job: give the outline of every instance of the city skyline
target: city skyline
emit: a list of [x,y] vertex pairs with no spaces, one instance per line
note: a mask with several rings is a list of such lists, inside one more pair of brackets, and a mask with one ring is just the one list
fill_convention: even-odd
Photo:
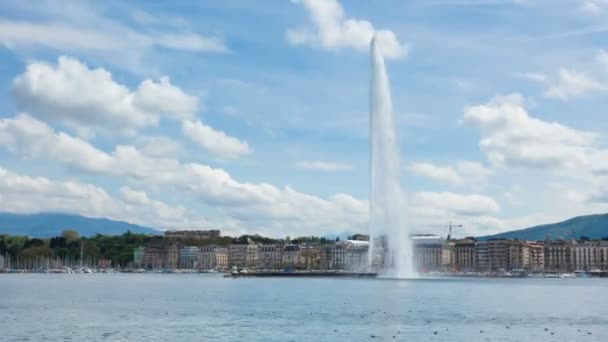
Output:
[[186,2],[168,5],[142,2],[73,3],[8,1],[0,4],[0,54],[5,62],[0,71],[0,202],[7,212],[57,211],[117,219],[162,229],[217,228],[230,233],[256,233],[272,236],[368,231],[368,180],[369,40],[375,32],[382,37],[393,98],[404,168],[401,175],[411,209],[410,224],[422,227],[453,222],[464,225],[458,236],[481,236],[608,210],[608,150],[604,133],[608,127],[600,106],[608,88],[608,47],[602,42],[608,10],[606,1],[447,0],[410,4],[383,0],[372,6],[351,2],[303,0],[255,4],[241,0],[227,4]]

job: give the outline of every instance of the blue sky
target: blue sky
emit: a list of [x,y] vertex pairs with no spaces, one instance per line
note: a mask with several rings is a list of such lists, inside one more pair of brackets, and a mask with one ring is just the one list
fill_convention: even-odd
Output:
[[497,0],[373,1],[300,0],[296,1],[182,1],[175,3],[140,1],[43,1],[39,2],[3,1],[0,7],[0,200],[3,210],[14,212],[59,211],[124,220],[165,229],[219,228],[228,233],[258,233],[276,236],[321,234],[367,230],[368,191],[369,41],[373,34],[380,35],[390,77],[402,160],[402,180],[409,200],[409,222],[417,231],[446,233],[436,226],[451,220],[465,225],[460,235],[493,233],[567,218],[574,215],[606,212],[608,200],[608,156],[605,100],[608,89],[608,0]]

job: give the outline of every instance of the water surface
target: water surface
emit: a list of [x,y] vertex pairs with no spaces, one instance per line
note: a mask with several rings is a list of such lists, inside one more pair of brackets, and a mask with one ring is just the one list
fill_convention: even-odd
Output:
[[221,341],[522,341],[608,341],[608,279],[463,279],[409,280],[365,279],[288,279],[284,278],[256,279],[234,279],[208,275],[132,274],[0,274],[0,341],[162,341],[166,340]]

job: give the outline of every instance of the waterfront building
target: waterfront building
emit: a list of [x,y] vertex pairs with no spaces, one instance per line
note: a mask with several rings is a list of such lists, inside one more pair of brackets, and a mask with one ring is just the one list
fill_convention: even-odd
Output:
[[549,241],[545,242],[544,253],[545,272],[552,273],[562,273],[571,272],[575,269],[572,258],[572,241],[556,240],[554,241]]
[[572,261],[574,270],[577,271],[608,270],[608,241],[603,240],[601,241],[574,241],[571,248],[572,254]]
[[453,247],[452,248],[452,263],[450,269],[455,272],[471,272],[476,270],[475,257],[475,250],[476,240],[473,238],[466,238],[461,240],[452,240]]
[[175,269],[178,267],[179,253],[179,245],[176,243],[172,243],[168,245],[165,245],[162,249],[162,253],[163,269]]
[[537,273],[544,272],[545,268],[544,248],[543,244],[535,241],[527,242],[530,249],[530,271]]
[[179,253],[179,268],[184,269],[196,269],[199,262],[199,247],[195,246],[185,246],[180,248]]
[[133,261],[134,267],[138,268],[142,268],[143,266],[144,257],[146,249],[145,247],[139,247],[135,248],[133,254]]
[[475,267],[478,272],[489,272],[490,268],[489,267],[489,259],[488,261],[489,256],[488,252],[489,246],[488,241],[478,241],[475,245]]
[[1,255],[0,256],[0,269],[4,269],[6,268],[5,263],[5,257]]
[[510,240],[501,238],[497,239],[491,239],[487,241],[488,245],[488,249],[487,253],[488,257],[488,270],[491,272],[502,272],[506,271],[510,269],[509,264],[509,250]]
[[262,269],[280,269],[282,266],[282,256],[284,247],[280,244],[263,244],[258,247],[258,264],[257,268]]
[[143,259],[142,257],[141,267],[147,269],[157,269],[162,267],[161,247],[156,245],[152,245],[145,248],[141,247],[139,248],[143,248],[144,252]]
[[331,247],[324,246],[320,246],[302,245],[300,248],[300,266],[302,269],[315,270],[326,270],[329,268],[328,261],[328,255]]
[[449,262],[450,257],[448,256],[449,252],[446,248],[446,240],[436,235],[415,235],[410,238],[413,246],[414,266],[417,271],[422,273],[439,271],[443,269],[446,262]]
[[208,240],[208,239],[220,237],[220,230],[176,230],[172,231],[165,231],[165,238],[169,239],[182,240]]
[[368,256],[369,252],[369,241],[346,240],[338,242],[330,249],[329,268],[333,270],[362,271],[368,270],[369,260]]
[[250,243],[242,244],[234,243],[228,246],[229,256],[229,262],[230,266],[235,266],[240,269],[240,268],[244,268],[253,269],[257,267],[258,261],[258,248],[259,248],[257,244]]
[[281,268],[299,268],[300,264],[300,250],[299,245],[292,244],[284,246],[283,252],[281,256]]
[[215,245],[209,245],[207,246],[200,247],[199,254],[199,259],[198,268],[205,270],[225,270],[229,268],[229,257],[228,248]]

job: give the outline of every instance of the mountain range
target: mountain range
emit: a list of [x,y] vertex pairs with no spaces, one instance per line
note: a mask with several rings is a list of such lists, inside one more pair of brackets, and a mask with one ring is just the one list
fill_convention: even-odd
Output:
[[511,231],[498,234],[480,237],[479,239],[484,240],[492,238],[508,238],[524,240],[545,240],[548,236],[551,240],[560,239],[579,239],[584,236],[593,239],[598,239],[608,237],[608,214],[597,214],[593,215],[579,216],[560,222],[549,224],[540,225],[524,229]]
[[91,236],[96,234],[115,235],[119,235],[129,231],[136,233],[155,234],[161,234],[160,230],[119,221],[102,218],[91,218],[78,215],[55,213],[25,214],[0,213],[0,234],[21,235],[43,238],[56,236],[60,235],[61,231],[68,229],[76,230],[83,236]]
[[[32,237],[50,237],[59,235],[63,229],[72,229],[77,231],[83,236],[91,236],[96,234],[119,235],[129,231],[136,233],[155,234],[161,234],[161,231],[153,228],[141,226],[125,222],[101,218],[91,218],[78,215],[57,213],[24,214],[0,213],[0,234],[25,235]],[[479,237],[482,241],[492,238],[508,238],[524,240],[545,240],[548,235],[550,239],[579,239],[584,236],[592,239],[596,239],[608,237],[608,214],[597,214],[576,217],[560,222],[535,226],[528,228]],[[347,233],[332,236],[332,240],[338,235],[341,239],[346,238]]]

